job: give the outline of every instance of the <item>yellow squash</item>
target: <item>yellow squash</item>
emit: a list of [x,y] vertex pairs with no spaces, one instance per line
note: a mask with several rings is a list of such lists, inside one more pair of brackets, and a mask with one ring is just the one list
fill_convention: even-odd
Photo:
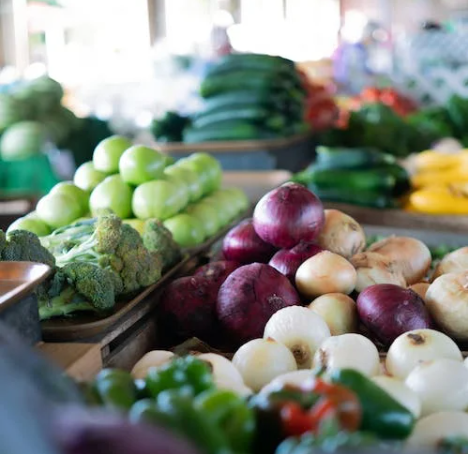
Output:
[[437,215],[468,215],[468,183],[458,183],[460,184],[434,185],[423,188],[412,193],[409,197],[408,204],[404,207],[410,211],[417,211],[415,212]]

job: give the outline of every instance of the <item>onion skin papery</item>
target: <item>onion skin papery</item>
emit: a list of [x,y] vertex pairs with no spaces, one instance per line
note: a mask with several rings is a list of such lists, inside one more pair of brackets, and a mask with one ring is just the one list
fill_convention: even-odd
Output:
[[416,292],[421,298],[425,301],[427,291],[430,285],[429,283],[425,282],[421,282],[411,285],[409,288]]
[[230,230],[226,235],[223,241],[223,246],[222,250],[224,256],[227,260],[237,262],[242,264],[259,263],[267,263],[276,251],[275,247],[263,241],[257,234],[254,229],[252,219],[246,219]]
[[325,249],[340,255],[347,259],[364,250],[366,246],[366,240],[364,231],[360,225],[353,218],[338,210],[328,208],[325,212],[325,221],[324,226],[317,240],[318,245]]
[[368,248],[368,252],[374,252],[380,254],[393,261],[396,262],[397,266],[401,271],[406,283],[409,285],[419,282],[426,276],[431,266],[432,260],[430,251],[426,245],[419,240],[409,237],[398,237],[394,236],[382,240],[373,244]]
[[317,238],[324,224],[324,212],[322,203],[313,193],[303,186],[295,183],[287,183],[265,194],[256,205],[253,215],[253,224],[258,236],[268,243],[280,248],[292,248],[301,241],[312,242]]
[[464,272],[455,274],[445,274],[437,278],[430,286],[426,294],[426,304],[433,318],[442,329],[454,339],[464,341],[468,340],[468,272]]
[[363,292],[368,287],[378,284],[394,284],[402,287],[406,287],[406,283],[402,273],[397,266],[396,262],[380,254],[372,252],[365,252],[354,255],[350,261],[355,268],[357,273],[356,292]]
[[230,275],[219,290],[217,302],[217,313],[221,324],[235,343],[242,343],[257,338],[261,338],[266,324],[273,314],[284,307],[300,304],[300,297],[287,278],[269,265],[255,263],[238,268]]
[[296,286],[300,293],[308,298],[314,298],[329,293],[337,293],[350,294],[355,288],[357,276],[356,271],[352,264],[341,256],[328,251],[323,251],[306,260],[298,269],[295,278]]
[[300,265],[309,258],[323,251],[322,248],[312,243],[301,242],[291,249],[282,249],[275,253],[268,264],[287,277],[294,286],[295,283],[295,275]]
[[400,335],[410,330],[427,328],[431,328],[431,318],[425,306],[424,302],[418,294],[410,289],[406,289],[392,284],[378,284],[367,288],[358,296],[357,303],[357,308],[360,319],[373,336],[385,345],[389,345]]
[[463,247],[446,255],[439,263],[436,267],[432,276],[431,279],[433,281],[438,277],[445,274],[454,273],[460,273],[464,271],[468,270],[468,247]]

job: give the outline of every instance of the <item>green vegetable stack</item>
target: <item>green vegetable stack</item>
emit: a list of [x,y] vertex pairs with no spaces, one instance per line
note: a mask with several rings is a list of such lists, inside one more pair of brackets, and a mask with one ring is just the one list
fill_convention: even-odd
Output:
[[378,208],[392,208],[398,206],[398,198],[405,194],[410,188],[409,178],[406,170],[397,164],[393,156],[373,149],[345,148],[331,148],[320,146],[317,150],[317,161],[305,170],[293,176],[294,181],[305,185],[317,195],[323,201],[346,203]]
[[223,57],[211,68],[201,84],[200,93],[205,101],[204,108],[194,117],[191,125],[184,130],[184,142],[196,142],[232,140],[250,140],[283,137],[302,132],[305,128],[303,120],[305,93],[300,77],[292,61],[279,57],[255,54],[234,54]]
[[230,391],[215,389],[212,375],[208,364],[192,356],[178,358],[158,368],[150,369],[145,381],[133,380],[130,374],[121,370],[107,369],[102,371],[85,391],[90,403],[104,406],[110,409],[128,413],[129,419],[133,422],[141,422],[160,425],[190,440],[205,454],[245,454],[250,452],[255,426],[254,413],[243,399]]

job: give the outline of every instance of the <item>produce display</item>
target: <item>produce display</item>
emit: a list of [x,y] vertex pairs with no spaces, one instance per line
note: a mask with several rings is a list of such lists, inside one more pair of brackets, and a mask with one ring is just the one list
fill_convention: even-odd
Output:
[[394,156],[375,149],[357,148],[333,148],[321,146],[316,148],[317,156],[316,161],[307,168],[294,176],[293,181],[304,184],[324,201],[338,202],[377,208],[395,208],[401,205],[400,198],[408,192],[411,186],[409,174],[402,166],[398,164]]
[[306,131],[310,128],[304,120],[307,94],[302,77],[292,61],[276,56],[257,54],[229,54],[216,61],[209,69],[200,86],[200,94],[204,102],[201,110],[189,118],[173,112],[169,112],[153,122],[151,129],[157,141],[182,141],[188,143],[218,141],[269,139],[289,136]]
[[82,164],[76,171],[73,182],[62,182],[53,187],[50,192],[39,200],[35,212],[14,222],[8,230],[25,229],[42,236],[63,228],[80,219],[110,211],[139,230],[143,228],[144,220],[159,219],[171,233],[177,243],[182,247],[191,247],[201,244],[231,222],[248,207],[249,201],[243,192],[234,188],[221,189],[221,168],[217,160],[205,153],[195,153],[189,157],[173,163],[156,150],[140,145],[132,145],[126,137],[113,136],[100,142],[94,152],[93,161]]

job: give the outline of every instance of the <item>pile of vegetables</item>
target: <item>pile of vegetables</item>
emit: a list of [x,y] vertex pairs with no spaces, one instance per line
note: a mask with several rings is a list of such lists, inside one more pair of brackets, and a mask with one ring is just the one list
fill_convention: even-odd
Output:
[[243,192],[234,188],[220,189],[222,173],[219,162],[207,153],[196,153],[175,163],[154,149],[139,145],[132,145],[125,137],[113,136],[100,142],[94,151],[93,160],[80,166],[75,173],[73,182],[62,182],[53,187],[50,192],[39,200],[35,211],[11,225],[9,230],[18,229],[30,230],[40,236],[50,234],[53,230],[62,228],[84,217],[95,216],[108,209],[139,230],[143,229],[144,220],[155,219],[161,220],[181,247],[191,247],[201,244],[231,222],[248,207],[249,201]]
[[317,155],[316,161],[307,168],[294,176],[293,181],[303,184],[311,190],[324,201],[347,203],[378,208],[393,208],[399,206],[399,200],[410,188],[409,176],[406,170],[396,162],[395,157],[375,149],[355,148],[334,148],[319,146],[316,151]]
[[216,141],[252,140],[285,137],[307,131],[309,126],[304,121],[306,93],[301,76],[292,61],[281,57],[258,54],[229,54],[216,61],[208,70],[200,86],[200,95],[203,100],[203,107],[190,118],[171,112],[164,115],[164,117],[153,122],[151,129],[157,141],[182,141],[189,143]]
[[438,215],[468,215],[468,152],[464,150],[454,153],[441,152],[437,150],[428,150],[414,156],[409,163],[415,170],[411,178],[411,183],[414,189],[408,198],[405,208],[410,211]]

